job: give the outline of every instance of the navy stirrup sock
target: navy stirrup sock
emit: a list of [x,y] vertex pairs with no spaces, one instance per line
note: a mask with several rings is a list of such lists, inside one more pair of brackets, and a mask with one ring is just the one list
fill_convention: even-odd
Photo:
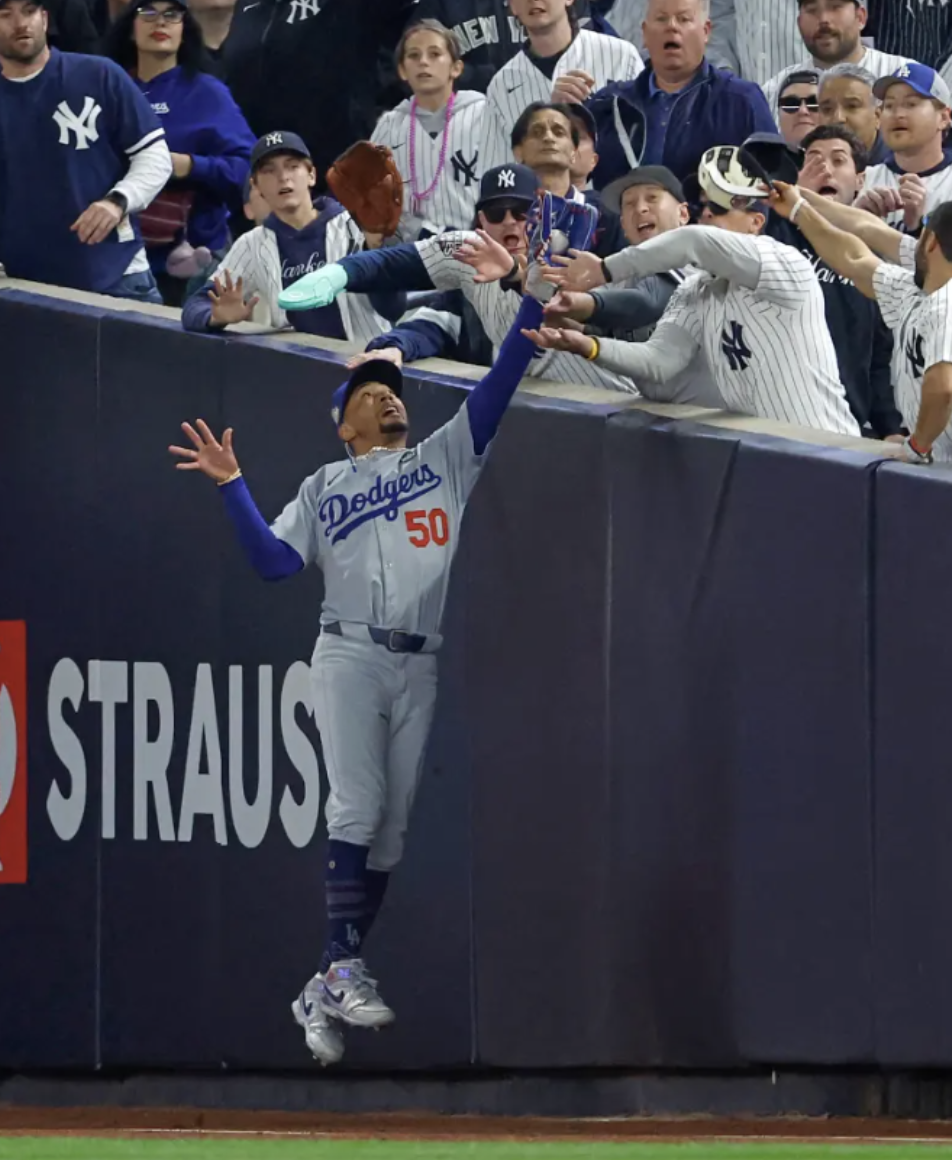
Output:
[[333,962],[359,957],[369,918],[369,903],[366,879],[366,864],[369,848],[331,839],[328,844],[328,856],[325,886],[328,926],[327,931],[327,947],[322,958],[319,970],[323,975]]

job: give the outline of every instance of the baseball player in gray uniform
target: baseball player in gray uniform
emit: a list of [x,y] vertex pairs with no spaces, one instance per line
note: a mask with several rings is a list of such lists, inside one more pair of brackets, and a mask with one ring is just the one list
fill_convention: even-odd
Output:
[[[340,1061],[344,1048],[341,1024],[379,1029],[395,1019],[361,958],[362,945],[381,905],[390,874],[401,858],[406,828],[421,772],[437,691],[436,655],[452,560],[458,544],[463,513],[503,414],[534,353],[521,331],[541,323],[542,303],[527,295],[490,371],[472,391],[454,418],[411,450],[401,371],[389,360],[366,361],[333,395],[331,415],[348,455],[312,474],[270,527],[261,517],[235,458],[231,428],[218,441],[203,420],[182,427],[192,447],[171,446],[180,469],[201,471],[216,481],[245,553],[263,579],[282,580],[314,562],[323,571],[325,584],[320,633],[312,658],[313,707],[320,734],[330,789],[326,810],[329,838],[326,876],[327,946],[319,968],[291,1007],[313,1055],[323,1064]],[[563,235],[585,248],[594,228],[594,211],[545,196],[530,253],[541,259],[550,256],[549,241]]]

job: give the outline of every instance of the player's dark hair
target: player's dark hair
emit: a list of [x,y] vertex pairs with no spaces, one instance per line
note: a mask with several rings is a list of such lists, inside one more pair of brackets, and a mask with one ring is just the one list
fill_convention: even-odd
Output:
[[945,201],[929,213],[924,227],[935,236],[942,254],[946,260],[952,262],[952,201]]
[[556,111],[565,117],[570,127],[570,134],[574,145],[578,147],[580,140],[580,135],[577,123],[573,117],[571,107],[564,103],[537,101],[527,105],[513,126],[510,137],[511,145],[513,149],[522,144],[528,134],[533,118],[538,112],[548,110]]
[[852,154],[857,173],[861,173],[866,169],[868,162],[868,154],[858,136],[845,124],[835,123],[817,126],[801,141],[800,147],[805,153],[816,141],[841,140],[848,145]]
[[[138,52],[134,40],[134,25],[140,4],[130,4],[110,27],[106,44],[106,55],[130,73],[134,73],[138,62]],[[188,9],[183,9],[182,40],[177,55],[177,63],[186,75],[194,75],[198,72],[211,72],[211,61],[206,50],[201,27]]]
[[441,37],[449,54],[455,63],[462,59],[462,48],[458,37],[454,31],[435,19],[426,18],[415,22],[407,27],[400,38],[395,53],[395,61],[398,66],[402,64],[405,56],[408,41],[414,35],[423,31],[431,32]]

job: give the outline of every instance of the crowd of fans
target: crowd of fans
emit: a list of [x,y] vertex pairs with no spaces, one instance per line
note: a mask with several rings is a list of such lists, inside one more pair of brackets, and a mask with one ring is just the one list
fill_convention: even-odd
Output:
[[[180,307],[185,328],[213,333],[247,321],[347,340],[399,364],[435,354],[488,365],[518,310],[529,212],[538,189],[596,206],[600,220],[592,249],[607,273],[616,254],[696,223],[781,244],[807,259],[826,306],[822,344],[830,337],[838,370],[833,387],[849,406],[830,423],[807,408],[807,424],[898,440],[915,428],[915,414],[896,407],[897,365],[905,356],[876,304],[758,194],[713,202],[697,179],[699,164],[719,149],[725,175],[737,162],[736,147],[764,133],[781,136],[800,172],[797,185],[830,203],[865,210],[904,238],[920,238],[940,205],[952,198],[952,150],[945,145],[952,114],[952,4],[918,0],[355,0],[27,0],[0,0],[0,260],[8,276]],[[726,386],[703,336],[663,374],[650,364],[652,335],[685,313],[685,287],[699,269],[742,286],[753,250],[729,246],[732,266],[701,245],[702,228],[677,267],[640,270],[636,286],[580,289],[569,278],[549,305],[534,375],[777,416],[777,408]],[[389,148],[404,181],[404,212],[395,235],[372,234],[326,191],[324,176],[336,157],[361,138]],[[287,286],[326,267],[335,292],[325,305],[289,314],[278,301]],[[482,238],[460,256],[449,232],[476,229]],[[913,263],[912,241],[896,260]]]

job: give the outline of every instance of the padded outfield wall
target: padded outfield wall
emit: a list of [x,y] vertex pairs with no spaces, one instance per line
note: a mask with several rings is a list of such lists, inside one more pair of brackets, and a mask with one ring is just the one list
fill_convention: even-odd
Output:
[[[952,675],[952,474],[891,463],[861,440],[801,441],[803,433],[714,413],[637,405],[622,395],[535,383],[517,396],[468,512],[450,596],[437,719],[407,854],[367,953],[400,1019],[387,1034],[349,1037],[347,1069],[679,1069],[729,1072],[763,1066],[903,1068],[952,1066],[952,793],[946,707]],[[261,508],[270,518],[318,464],[340,453],[327,413],[344,346],[292,337],[184,335],[169,312],[0,283],[0,678],[10,705],[0,729],[0,1070],[308,1069],[288,1004],[315,966],[322,942],[323,775],[306,671],[318,624],[322,580],[314,569],[278,586],[260,583],[240,556],[213,486],[173,470],[166,449],[186,417],[234,427],[242,466]],[[406,401],[419,438],[452,416],[472,382],[473,369],[432,362],[408,370]]]

